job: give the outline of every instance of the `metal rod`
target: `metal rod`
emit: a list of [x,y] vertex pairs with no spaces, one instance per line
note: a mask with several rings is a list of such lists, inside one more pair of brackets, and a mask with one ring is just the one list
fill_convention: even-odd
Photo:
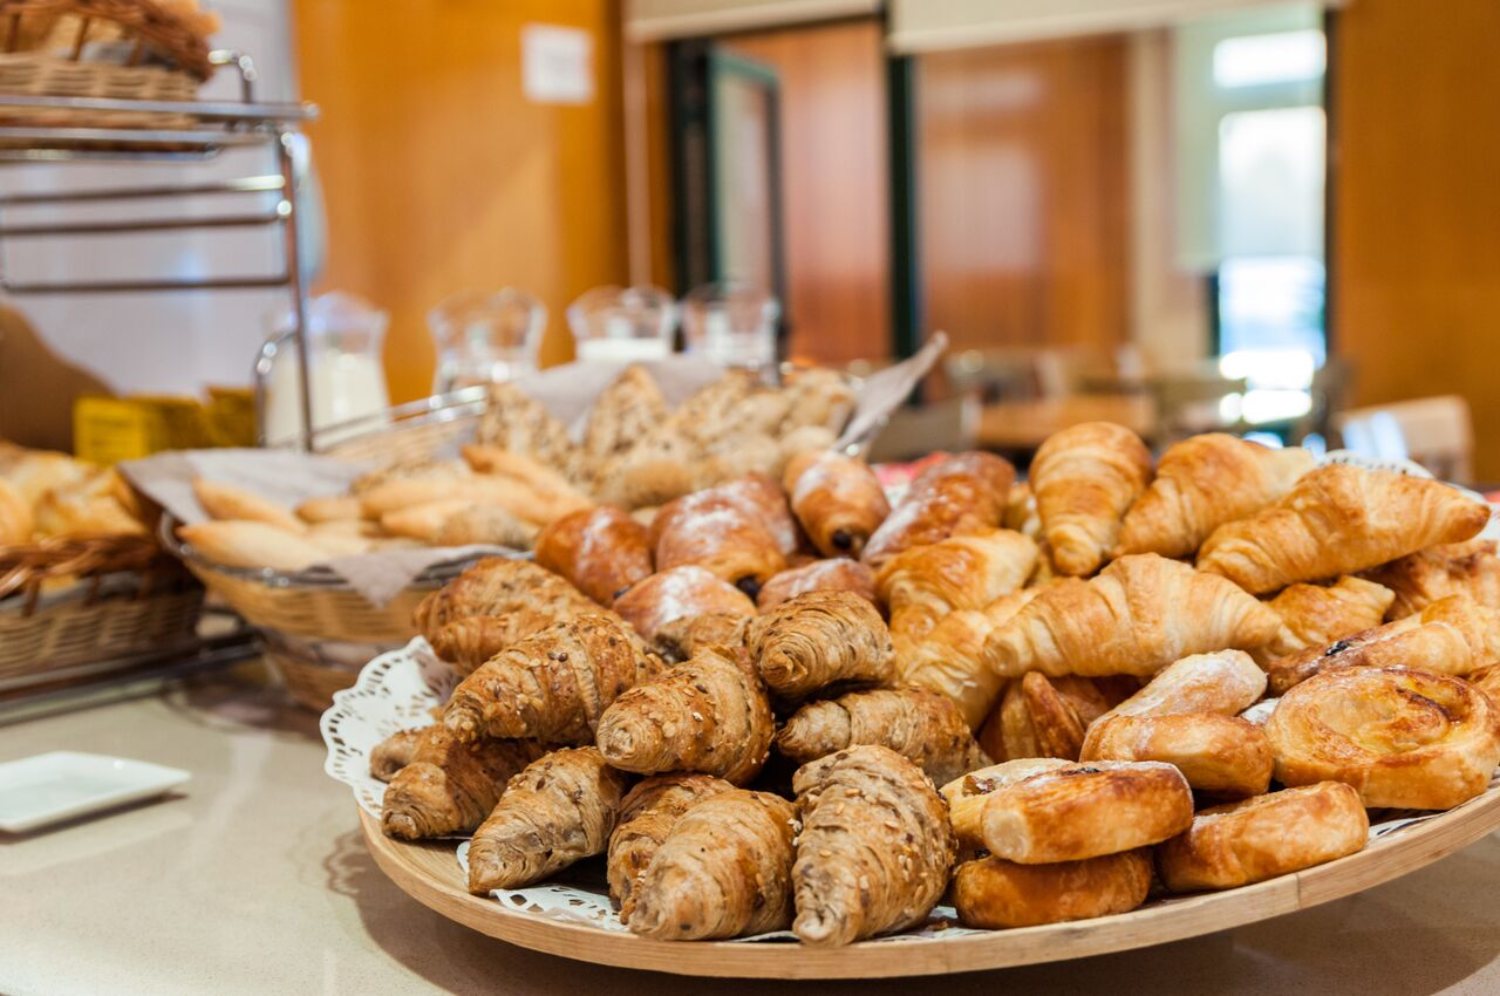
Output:
[[107,235],[148,232],[224,228],[255,227],[277,224],[284,220],[286,213],[284,200],[276,211],[261,214],[209,216],[173,219],[147,219],[38,225],[0,226],[0,237],[11,238],[88,235]]
[[76,282],[0,283],[0,287],[12,294],[124,293],[145,292],[168,292],[202,290],[275,288],[293,286],[296,282],[289,273],[280,275],[167,280]]
[[285,242],[285,268],[291,282],[293,301],[294,340],[300,372],[299,385],[299,403],[302,425],[301,443],[305,450],[312,450],[314,428],[308,326],[308,301],[301,240],[300,218],[303,192],[302,173],[295,146],[298,137],[292,132],[281,130],[277,142],[278,162],[285,185],[287,210],[283,230]]
[[65,203],[177,197],[182,195],[259,193],[276,192],[285,188],[281,176],[267,175],[217,182],[171,186],[159,186],[16,194],[0,196],[0,207]]
[[96,142],[125,147],[164,145],[185,145],[207,148],[264,144],[272,138],[271,133],[254,131],[234,132],[217,129],[158,130],[152,129],[67,127],[60,128],[17,126],[0,126],[0,139],[44,143],[48,142],[63,143]]
[[184,114],[205,120],[271,123],[312,120],[318,116],[318,107],[309,103],[265,102],[261,103],[192,101],[160,101],[114,98],[45,96],[0,94],[0,106],[107,111],[127,111]]

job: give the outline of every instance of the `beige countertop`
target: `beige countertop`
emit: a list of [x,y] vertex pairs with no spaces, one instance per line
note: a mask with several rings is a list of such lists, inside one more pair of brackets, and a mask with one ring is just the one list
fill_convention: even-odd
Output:
[[[756,993],[765,983],[693,980],[609,969],[527,952],[449,923],[402,894],[384,878],[363,848],[349,793],[324,775],[315,719],[255,684],[219,680],[174,689],[166,694],[0,727],[0,762],[58,748],[102,752],[187,768],[194,777],[175,797],[31,835],[0,836],[0,993],[16,996],[76,994],[393,993]],[[1500,840],[1493,836],[1432,867],[1358,896],[1212,937],[1078,962],[927,980],[803,985],[803,991],[875,994],[923,990],[949,993],[1170,991],[1201,993],[1359,991],[1373,993],[1500,992]]]

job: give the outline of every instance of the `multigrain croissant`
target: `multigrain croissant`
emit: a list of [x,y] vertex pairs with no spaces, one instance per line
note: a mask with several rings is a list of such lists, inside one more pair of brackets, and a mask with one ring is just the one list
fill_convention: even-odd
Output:
[[945,891],[956,849],[943,800],[920,769],[903,757],[881,746],[867,745],[848,749],[805,765],[794,776],[793,785],[803,822],[792,873],[796,912],[793,930],[801,941],[810,945],[835,946],[908,927],[923,920]]
[[1299,477],[1314,466],[1314,454],[1299,447],[1272,449],[1221,432],[1193,436],[1168,448],[1160,460],[1154,481],[1129,509],[1120,531],[1116,555],[1151,552],[1170,557],[1190,557],[1210,534],[1221,525],[1249,516],[1285,495]]
[[479,825],[495,806],[508,779],[544,753],[544,748],[532,741],[484,740],[466,745],[439,724],[425,729],[408,762],[391,777],[382,802],[382,828],[387,835],[411,840],[469,832]]
[[983,723],[1000,694],[1004,679],[989,668],[984,657],[984,642],[993,630],[1010,619],[1044,589],[1028,588],[995,599],[981,610],[957,610],[944,617],[925,638],[913,645],[905,645],[897,657],[896,672],[900,683],[941,693],[956,701],[971,729]]
[[1030,481],[1054,565],[1061,574],[1079,576],[1092,574],[1114,548],[1124,514],[1146,487],[1151,475],[1151,456],[1144,444],[1132,431],[1112,423],[1091,421],[1056,432],[1039,449],[1030,469]]
[[889,632],[877,609],[867,600],[846,592],[816,592],[802,595],[765,612],[749,623],[745,642],[766,686],[780,698],[798,700],[820,689],[840,682],[885,683],[893,676],[894,649]]
[[1255,594],[1273,591],[1292,583],[1356,573],[1436,544],[1468,541],[1482,530],[1491,515],[1488,505],[1436,481],[1332,463],[1305,474],[1284,498],[1251,517],[1219,527],[1204,543],[1198,554],[1199,569],[1226,577]]
[[861,558],[877,571],[886,561],[905,550],[938,542],[951,536],[993,529],[999,525],[1014,478],[1014,468],[1004,460],[989,453],[971,452],[952,456],[922,472],[911,484],[906,495],[871,537]]
[[1388,612],[1389,619],[1397,619],[1419,612],[1429,604],[1453,594],[1466,594],[1481,605],[1500,610],[1500,557],[1495,540],[1475,539],[1466,542],[1433,546],[1365,572],[1363,576],[1394,591],[1394,601]]
[[1288,787],[1338,780],[1356,789],[1367,808],[1449,809],[1483,792],[1500,761],[1500,725],[1489,697],[1461,679],[1400,667],[1349,668],[1318,674],[1283,695],[1265,727],[1275,755],[1275,779]]
[[826,557],[859,557],[868,539],[891,512],[880,481],[864,461],[830,451],[798,455],[788,463],[783,480],[794,513],[816,548]]
[[1377,667],[1403,665],[1437,673],[1463,675],[1500,661],[1500,612],[1478,605],[1461,593],[1431,603],[1419,613],[1353,635],[1326,646],[1316,646],[1270,662],[1267,668],[1273,693],[1280,694],[1317,673],[1350,667]]
[[647,777],[630,790],[621,801],[617,822],[608,844],[607,875],[610,895],[619,908],[621,921],[628,924],[635,905],[636,883],[661,845],[684,814],[700,802],[734,788],[729,782],[705,774],[668,774]]
[[626,510],[611,506],[600,506],[567,515],[555,521],[540,533],[535,543],[535,559],[538,564],[562,576],[596,603],[610,607],[618,594],[653,573],[652,552],[647,528],[634,520]]
[[761,588],[756,601],[762,611],[768,610],[791,598],[813,591],[849,591],[875,604],[876,600],[874,573],[865,563],[844,558],[814,561],[799,567],[793,567],[774,576]]
[[1329,587],[1302,583],[1290,585],[1268,603],[1281,619],[1281,629],[1277,637],[1253,654],[1262,664],[1315,646],[1325,647],[1337,640],[1379,625],[1395,597],[1391,590],[1373,582],[1346,575]]
[[1152,554],[1122,557],[1088,582],[1070,579],[1051,585],[1009,621],[992,632],[986,642],[986,657],[995,673],[1012,678],[1032,669],[1051,675],[1078,674],[1089,676],[1128,674],[1147,676],[1183,656],[1226,648],[1254,648],[1271,640],[1280,628],[1274,612],[1226,580]]
[[981,609],[999,597],[1023,587],[1037,560],[1037,544],[1020,533],[996,529],[946,539],[933,544],[909,549],[889,559],[876,575],[877,592],[890,610],[892,634],[909,645],[927,636],[943,617],[958,609]]
[[943,783],[989,763],[953,702],[940,694],[923,689],[901,688],[849,693],[838,698],[809,703],[790,716],[776,736],[776,746],[783,755],[801,764],[855,745],[876,744],[889,748],[918,764],[935,782]]
[[370,772],[373,777],[382,782],[389,782],[403,768],[411,762],[426,733],[425,727],[401,730],[384,739],[370,751]]

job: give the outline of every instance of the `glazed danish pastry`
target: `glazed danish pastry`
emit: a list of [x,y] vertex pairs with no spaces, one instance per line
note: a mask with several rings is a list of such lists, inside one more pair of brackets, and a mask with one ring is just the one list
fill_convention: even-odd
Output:
[[1363,850],[1368,840],[1369,818],[1356,790],[1340,782],[1319,782],[1205,809],[1195,815],[1191,828],[1157,848],[1157,868],[1166,887],[1173,892],[1234,888],[1308,868]]
[[987,796],[1009,785],[1014,784],[1039,773],[1068,767],[1072,762],[1057,758],[1032,757],[1011,760],[981,768],[948,782],[941,787],[940,794],[948,801],[950,822],[959,845],[966,850],[983,849],[982,818]]
[[1144,848],[1082,860],[1047,864],[1022,864],[991,856],[965,862],[957,867],[952,886],[952,901],[961,922],[967,926],[988,929],[1022,927],[1086,919],[1127,912],[1141,905],[1148,895],[1152,878],[1151,852]]
[[1490,697],[1459,678],[1400,667],[1376,668],[1359,667],[1326,672],[1304,681],[1284,694],[1264,727],[1275,757],[1275,779],[1290,787],[1337,780],[1357,789],[1366,808],[1449,809],[1483,792],[1500,761],[1500,729]]
[[1117,716],[1090,727],[1087,748],[1081,752],[1081,760],[1159,761],[1176,766],[1194,789],[1222,796],[1245,797],[1267,792],[1274,762],[1269,741],[1262,728],[1241,718],[1210,713],[1184,713],[1172,715]]
[[815,547],[826,557],[859,557],[870,537],[890,513],[890,507],[881,484],[866,462],[831,451],[803,453],[789,461],[783,480],[793,512]]

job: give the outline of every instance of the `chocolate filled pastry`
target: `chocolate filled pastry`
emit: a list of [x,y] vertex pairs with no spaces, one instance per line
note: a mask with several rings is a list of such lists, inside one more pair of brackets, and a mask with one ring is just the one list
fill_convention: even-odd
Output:
[[949,538],[930,545],[909,549],[887,560],[876,576],[877,591],[890,611],[892,633],[909,646],[927,636],[944,616],[959,609],[977,610],[1022,587],[1031,574],[1037,559],[1036,543],[1018,532],[996,529]]
[[608,608],[621,592],[653,573],[652,554],[648,530],[621,508],[610,506],[601,506],[562,517],[543,530],[536,540],[535,559],[538,564],[562,576],[595,602]]
[[1157,847],[1157,867],[1166,888],[1175,892],[1233,888],[1309,868],[1364,849],[1368,840],[1369,818],[1356,790],[1337,782],[1320,782],[1205,809],[1196,814],[1190,829]]
[[1273,611],[1225,579],[1150,553],[1119,558],[1089,582],[1069,578],[1051,585],[1010,620],[991,633],[986,642],[986,659],[997,674],[1011,678],[1035,669],[1052,676],[1074,673],[1089,676],[1128,674],[1144,677],[1187,655],[1230,648],[1247,649],[1260,646],[1274,638],[1281,624]]
[[1380,625],[1395,596],[1391,590],[1373,582],[1346,575],[1330,586],[1301,583],[1288,586],[1268,603],[1281,619],[1281,630],[1276,638],[1256,651],[1254,655],[1261,664],[1314,647],[1324,647],[1338,640]]
[[1387,617],[1394,620],[1417,613],[1430,604],[1453,594],[1466,594],[1479,604],[1500,610],[1500,557],[1495,540],[1475,539],[1465,542],[1433,546],[1364,572],[1365,577],[1390,589],[1395,595]]
[[1005,511],[1009,491],[1014,481],[1014,468],[1005,460],[988,453],[970,452],[950,457],[922,472],[911,484],[906,495],[871,537],[862,556],[865,562],[877,570],[888,560],[905,550],[938,542],[951,536],[991,530],[998,526]]
[[754,598],[763,584],[787,567],[785,544],[777,538],[774,523],[759,512],[757,503],[758,487],[727,491],[728,485],[688,495],[670,502],[659,511],[651,527],[657,570],[664,571],[686,565],[700,566]]
[[866,462],[831,451],[800,454],[789,462],[783,479],[795,515],[815,547],[826,557],[859,557],[870,537],[890,513],[890,507],[881,484]]
[[1152,469],[1150,452],[1137,435],[1121,426],[1103,421],[1075,425],[1052,434],[1039,448],[1030,468],[1030,485],[1036,497],[1043,533],[1050,548],[1052,564],[1063,575],[1086,576],[1097,570],[1115,547],[1125,512],[1148,485]]
[[1087,748],[1080,753],[1083,763],[1104,760],[1135,761],[1159,761],[1176,766],[1195,790],[1222,796],[1243,797],[1264,793],[1269,787],[1274,763],[1270,743],[1262,728],[1241,718],[1207,713],[1186,713],[1171,715],[1116,716],[1090,727]]
[[762,611],[772,608],[791,598],[813,591],[848,591],[876,604],[874,572],[862,562],[840,558],[813,561],[798,567],[793,567],[774,576],[762,587],[757,597],[757,604]]
[[689,626],[701,617],[740,618],[749,619],[756,614],[755,603],[740,590],[702,567],[689,565],[660,571],[638,582],[615,600],[614,609],[635,631],[660,653],[673,659],[685,659],[683,640]]
[[1305,474],[1285,497],[1250,517],[1220,526],[1204,543],[1198,554],[1199,569],[1228,578],[1246,590],[1258,594],[1274,591],[1292,583],[1356,573],[1437,544],[1454,543],[1474,538],[1490,519],[1490,506],[1440,482],[1387,472],[1366,470],[1345,464],[1328,464]]
[[1162,763],[1102,761],[1067,765],[1044,771],[986,795],[980,821],[983,845],[995,856],[1027,865],[1082,860],[1156,844],[1188,829],[1193,819],[1193,797],[1187,781],[1174,766]]
[[1460,593],[1427,605],[1421,612],[1341,639],[1327,646],[1317,646],[1271,662],[1267,668],[1273,693],[1280,694],[1315,674],[1350,667],[1405,666],[1438,673],[1462,675],[1500,661],[1500,613],[1479,605]]
[[888,682],[894,671],[894,649],[890,634],[877,609],[866,600],[846,592],[812,592],[785,602],[755,618],[749,624],[745,642],[765,684],[779,698],[797,700],[828,686],[844,682],[875,684]]
[[974,928],[1001,929],[1080,920],[1127,912],[1140,906],[1147,897],[1152,879],[1151,851],[1140,849],[1082,860],[1038,865],[1020,864],[992,856],[965,862],[956,869],[952,887],[952,901],[961,923]]
[[1400,667],[1348,668],[1318,674],[1284,694],[1265,726],[1275,758],[1275,779],[1288,787],[1338,780],[1356,789],[1366,808],[1449,809],[1484,792],[1500,758],[1500,725],[1489,697],[1462,679]]

